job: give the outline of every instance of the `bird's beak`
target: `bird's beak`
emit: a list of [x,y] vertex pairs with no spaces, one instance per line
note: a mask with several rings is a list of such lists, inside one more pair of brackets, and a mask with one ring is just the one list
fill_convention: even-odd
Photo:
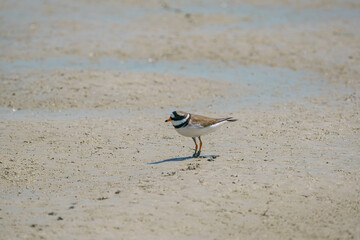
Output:
[[168,118],[168,119],[164,121],[167,122],[171,121],[171,118]]

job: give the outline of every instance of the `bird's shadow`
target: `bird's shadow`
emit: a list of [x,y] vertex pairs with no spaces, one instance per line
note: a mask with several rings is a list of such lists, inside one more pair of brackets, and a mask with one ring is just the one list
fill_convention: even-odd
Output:
[[[159,164],[169,162],[177,162],[186,160],[191,159],[197,159],[191,156],[187,156],[189,157],[182,157],[166,159],[161,161],[153,162],[147,164]],[[198,157],[199,158],[208,158],[213,160],[214,159],[220,156],[218,155],[203,155]]]

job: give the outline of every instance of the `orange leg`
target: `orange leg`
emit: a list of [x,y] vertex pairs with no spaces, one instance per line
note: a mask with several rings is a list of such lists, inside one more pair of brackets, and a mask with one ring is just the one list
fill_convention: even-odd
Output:
[[[200,142],[200,147],[198,152],[195,151],[194,155],[193,156],[193,157],[197,157],[196,158],[200,156],[202,146],[202,142],[200,137],[198,137]],[[196,145],[196,151],[197,149],[197,145],[194,137],[193,139]]]
[[200,156],[201,151],[202,147],[202,141],[199,135],[200,146],[197,156]]
[[[194,152],[193,157],[196,157],[198,146],[198,144],[196,142],[196,138],[192,137],[194,138],[192,138],[195,144],[195,154]],[[201,149],[201,144],[200,147]]]

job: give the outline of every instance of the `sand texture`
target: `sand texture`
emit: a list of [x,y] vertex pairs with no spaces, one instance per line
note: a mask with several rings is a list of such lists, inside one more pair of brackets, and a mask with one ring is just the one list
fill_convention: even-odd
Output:
[[[168,1],[35,1],[3,0],[0,9],[0,239],[306,239],[360,239],[360,27],[360,5],[358,1]],[[204,144],[201,158],[192,158],[194,141],[176,133],[171,124],[163,122],[174,109],[214,117],[233,117],[239,119],[202,138]]]

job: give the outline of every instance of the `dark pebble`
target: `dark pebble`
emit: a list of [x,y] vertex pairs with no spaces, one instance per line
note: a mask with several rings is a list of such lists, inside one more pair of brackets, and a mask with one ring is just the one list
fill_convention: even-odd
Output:
[[114,193],[117,194],[118,194],[122,191],[118,190]]
[[107,197],[101,197],[96,200],[105,200],[109,198]]
[[63,218],[59,216],[57,219],[59,221],[63,220]]

